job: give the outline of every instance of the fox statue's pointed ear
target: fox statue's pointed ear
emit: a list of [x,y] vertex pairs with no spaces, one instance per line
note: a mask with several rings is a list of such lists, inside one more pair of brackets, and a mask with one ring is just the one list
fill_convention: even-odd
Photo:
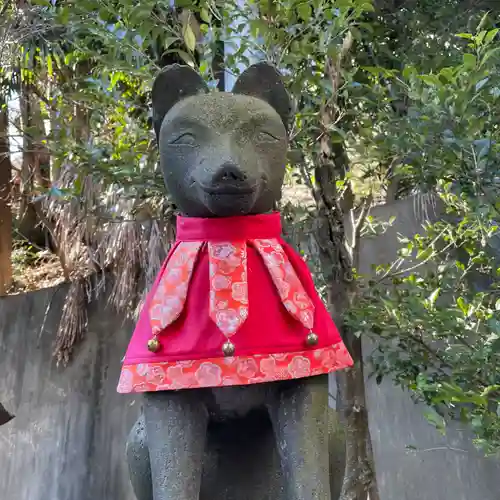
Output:
[[154,82],[152,90],[152,102],[153,114],[152,119],[155,132],[158,139],[162,123],[165,116],[172,107],[178,102],[187,97],[201,93],[207,93],[209,89],[200,75],[191,67],[175,64],[167,66],[161,70]]
[[233,94],[243,94],[259,98],[265,101],[274,108],[281,118],[286,129],[288,130],[292,109],[290,97],[285,88],[281,75],[275,67],[266,62],[260,62],[249,67],[239,76],[232,90]]

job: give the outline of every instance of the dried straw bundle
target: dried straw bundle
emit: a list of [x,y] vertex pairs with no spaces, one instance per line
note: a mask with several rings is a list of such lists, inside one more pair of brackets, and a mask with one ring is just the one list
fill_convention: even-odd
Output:
[[[134,202],[120,197],[115,186],[109,186],[105,193],[88,175],[83,182],[82,202],[78,200],[64,201],[55,197],[49,198],[46,208],[47,218],[46,225],[53,221],[51,231],[66,280],[71,282],[64,306],[55,344],[54,355],[58,362],[68,363],[74,346],[84,338],[87,326],[87,306],[90,300],[110,290],[106,283],[107,276],[111,275],[112,287],[107,299],[112,306],[126,317],[137,316],[145,296],[161,266],[174,235],[175,216],[171,209],[167,209],[163,222],[151,218],[143,222],[133,219]],[[62,172],[58,185],[65,188],[75,181],[75,168],[69,164]],[[104,214],[112,212],[116,217],[97,217],[97,213]],[[117,220],[116,214],[120,214],[123,221]]]
[[87,328],[88,317],[87,316],[87,306],[88,300],[85,279],[78,279],[71,282],[65,301],[55,341],[54,354],[58,364],[61,362],[65,365],[68,363],[72,352],[75,345],[84,338]]

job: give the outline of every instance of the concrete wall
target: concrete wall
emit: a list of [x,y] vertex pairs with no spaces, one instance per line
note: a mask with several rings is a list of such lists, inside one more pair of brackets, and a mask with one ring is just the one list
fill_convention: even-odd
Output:
[[[0,401],[17,416],[12,422],[0,428],[0,500],[134,500],[124,457],[124,444],[128,433],[138,414],[138,404],[133,397],[118,395],[115,390],[120,364],[131,330],[131,324],[124,324],[104,305],[92,304],[89,316],[89,331],[86,341],[80,346],[71,365],[65,369],[56,367],[52,361],[51,352],[66,289],[59,288],[0,299]],[[472,449],[469,433],[452,427],[448,436],[442,438],[422,417],[422,408],[414,405],[408,395],[395,388],[387,381],[379,386],[368,379],[367,390],[370,422],[381,500],[500,500],[499,463],[481,457]],[[395,226],[386,233],[383,241],[376,238],[365,241],[362,248],[362,261],[384,263],[394,258],[398,231],[409,236],[420,230],[420,221],[426,211],[412,200],[405,200],[392,206],[376,208],[374,215],[387,219],[392,215],[399,215]],[[226,500],[242,500],[234,486],[227,488]],[[240,449],[220,461],[236,464]],[[231,481],[234,471],[226,477],[210,475],[212,482]],[[40,332],[49,302],[52,306],[46,319],[44,331]],[[216,488],[205,481],[207,491]],[[253,498],[246,492],[248,500]]]
[[[64,298],[64,289],[58,288],[0,299],[0,399],[17,416],[12,422],[0,428],[0,500],[134,500],[129,484],[128,473],[124,459],[124,441],[138,413],[133,400],[117,394],[115,390],[120,368],[120,362],[130,334],[130,325],[120,326],[119,320],[110,312],[96,305],[91,306],[88,337],[79,349],[73,362],[67,369],[57,368],[50,357]],[[41,336],[40,330],[49,301],[53,301]]]
[[[369,421],[375,459],[380,498],[384,500],[500,500],[500,465],[498,461],[484,459],[473,447],[471,433],[460,428],[459,424],[450,423],[446,437],[441,435],[424,419],[425,406],[414,404],[408,394],[393,386],[390,380],[385,380],[379,387],[372,378],[367,383],[367,401],[369,413]],[[435,200],[411,198],[396,202],[390,206],[375,207],[371,215],[381,220],[388,220],[392,216],[398,217],[393,225],[381,236],[365,240],[360,248],[361,274],[370,274],[370,263],[389,263],[397,259],[398,233],[410,237],[422,232],[421,220],[437,220],[439,210]],[[372,348],[370,341],[364,341],[364,350],[367,354]]]

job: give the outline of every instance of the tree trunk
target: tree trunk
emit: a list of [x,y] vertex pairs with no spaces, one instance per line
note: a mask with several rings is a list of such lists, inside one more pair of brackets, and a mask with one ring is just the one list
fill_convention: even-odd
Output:
[[21,176],[19,222],[18,226],[20,234],[29,241],[39,246],[44,246],[45,242],[45,234],[39,224],[36,209],[33,205],[32,200],[35,184],[34,182],[36,158],[33,137],[34,126],[33,119],[33,110],[30,86],[29,82],[23,81],[21,85],[20,100],[20,106],[22,122],[23,144]]
[[50,186],[50,154],[46,143],[47,137],[40,101],[35,94],[30,94],[31,114],[31,119],[32,125],[31,132],[33,147],[33,158],[34,178],[37,186],[44,190]]
[[356,294],[356,284],[353,278],[353,263],[345,244],[344,214],[336,195],[334,166],[330,155],[322,148],[322,160],[315,173],[318,208],[319,243],[324,268],[328,269],[328,280],[331,284],[329,289],[328,304],[333,318],[339,329],[355,363],[353,367],[337,374],[338,391],[341,419],[344,424],[346,436],[346,467],[340,500],[366,500],[370,492],[370,500],[379,500],[371,444],[366,403],[361,339],[352,334],[345,325],[343,319]]
[[[90,109],[83,103],[79,103],[77,102],[75,106],[74,136],[77,142],[85,142],[89,140],[90,134]],[[85,81],[89,76],[92,69],[92,64],[90,60],[84,60],[77,64],[75,72],[75,81],[78,82],[79,87],[83,86]]]
[[[50,137],[52,142],[57,144],[60,140],[61,136],[60,123],[56,108],[54,106],[50,108]],[[60,173],[60,161],[53,156],[51,156],[50,161],[50,179],[51,183],[55,182],[59,179]],[[54,76],[54,80],[50,84],[50,95],[51,103],[53,98],[56,86],[56,81]]]
[[8,109],[3,95],[0,99],[0,295],[5,295],[12,282],[12,225],[11,192],[12,168],[10,153],[8,134]]
[[[322,132],[320,140],[320,153],[315,171],[315,198],[318,209],[318,242],[322,258],[323,268],[327,270],[325,277],[330,284],[328,302],[331,314],[354,360],[354,366],[338,374],[338,399],[346,436],[346,466],[340,500],[366,500],[370,493],[370,500],[379,500],[372,452],[365,393],[362,348],[361,339],[352,334],[344,323],[344,318],[356,295],[356,283],[353,276],[353,268],[358,268],[358,250],[359,234],[366,212],[362,211],[357,227],[352,228],[353,242],[349,251],[346,246],[346,234],[344,224],[344,214],[353,210],[354,200],[351,185],[347,185],[342,194],[337,191],[337,180],[344,180],[349,169],[348,156],[342,143],[332,143],[328,132],[337,115],[336,103],[324,103],[320,113]],[[340,87],[342,58],[327,63],[327,76],[331,79],[334,92]],[[352,43],[347,36],[342,53],[346,55]]]

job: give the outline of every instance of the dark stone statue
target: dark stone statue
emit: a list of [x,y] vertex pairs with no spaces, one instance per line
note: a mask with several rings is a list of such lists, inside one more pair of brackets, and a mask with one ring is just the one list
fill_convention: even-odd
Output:
[[11,421],[14,417],[6,410],[4,406],[0,403],[0,425],[3,425]]
[[[244,499],[331,500],[328,422],[328,379],[327,375],[283,382],[217,388],[145,393],[142,415],[130,434],[127,453],[133,486],[139,500],[190,500],[222,498]],[[272,66],[261,63],[250,67],[240,76],[231,93],[210,92],[202,79],[192,68],[176,65],[165,68],[155,80],[153,90],[153,122],[160,150],[160,163],[167,188],[180,212],[187,217],[221,217],[272,212],[280,198],[287,156],[287,129],[291,107],[289,97],[278,73]]]

